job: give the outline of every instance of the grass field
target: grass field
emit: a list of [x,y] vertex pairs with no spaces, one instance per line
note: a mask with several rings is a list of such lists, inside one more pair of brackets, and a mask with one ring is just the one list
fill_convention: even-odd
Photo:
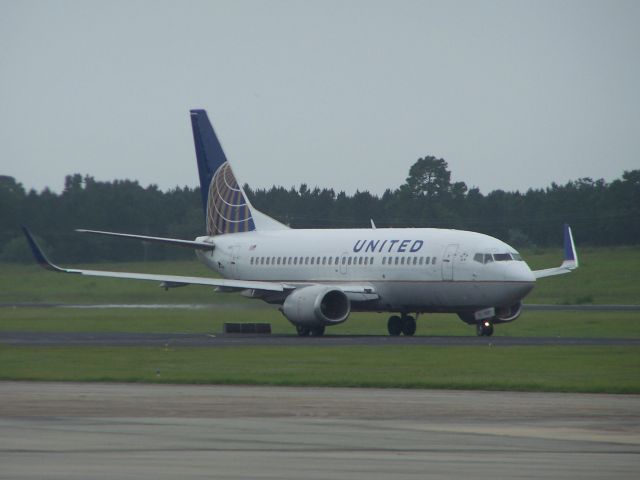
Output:
[[48,348],[0,347],[0,380],[16,380],[105,381],[228,384],[289,385],[310,386],[428,388],[580,392],[640,393],[640,358],[635,347],[421,347],[417,346],[369,347],[306,347],[142,348],[123,347],[115,348],[102,347]]
[[[640,393],[640,349],[636,347],[435,347],[431,346],[345,347],[228,347],[208,348],[60,347],[12,347],[0,345],[0,379],[245,384],[394,387],[415,388],[488,389],[625,393]],[[224,321],[272,323],[273,333],[293,333],[294,329],[274,307],[234,294],[215,294],[208,288],[195,286],[162,292],[156,283],[82,277],[49,273],[34,265],[27,266],[0,264],[0,303],[135,304],[208,304],[209,308],[197,309],[158,308],[150,309],[96,308],[0,308],[0,331],[61,332],[143,332],[220,333]],[[540,280],[526,303],[577,304],[640,304],[640,248],[580,249],[581,268],[569,275]],[[640,312],[538,312],[526,311],[516,322],[496,326],[496,336],[603,337],[640,338]],[[88,267],[99,269],[208,276],[212,273],[195,261],[128,264],[97,264]],[[475,336],[475,329],[458,320],[455,315],[421,315],[417,335]],[[355,314],[345,323],[327,330],[328,335],[386,335],[386,314]],[[524,253],[532,268],[544,268],[560,264],[560,250]]]
[[[224,322],[262,322],[271,324],[273,333],[292,334],[296,331],[276,308],[267,306],[263,308],[243,308],[221,305],[219,307],[193,310],[177,309],[122,309],[32,308],[1,309],[0,331],[67,332],[196,333],[221,333]],[[640,312],[534,312],[528,311],[514,322],[495,326],[495,336],[603,337],[640,338]],[[462,322],[453,314],[421,315],[418,321],[417,335],[443,336],[475,336],[475,328]],[[387,335],[387,314],[367,313],[353,313],[347,322],[327,329],[327,335]]]

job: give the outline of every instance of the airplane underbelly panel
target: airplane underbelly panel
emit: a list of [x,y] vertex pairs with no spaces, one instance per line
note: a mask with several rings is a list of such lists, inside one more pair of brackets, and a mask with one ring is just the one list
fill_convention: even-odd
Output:
[[533,287],[533,284],[525,282],[395,282],[391,283],[373,283],[375,290],[380,296],[379,307],[383,310],[392,310],[443,311],[479,307],[510,305],[524,298]]

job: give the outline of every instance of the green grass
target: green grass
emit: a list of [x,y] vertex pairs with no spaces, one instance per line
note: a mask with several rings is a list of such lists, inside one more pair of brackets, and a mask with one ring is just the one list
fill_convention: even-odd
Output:
[[635,347],[458,347],[454,348],[425,346],[362,347],[278,347],[169,348],[93,347],[56,348],[50,347],[0,347],[0,380],[92,381],[149,382],[204,384],[244,384],[314,386],[423,388],[628,393],[640,393],[640,357]]
[[[640,247],[578,248],[580,267],[570,274],[541,279],[536,282],[536,287],[524,302],[539,304],[640,304]],[[562,257],[562,250],[524,251],[523,256],[532,269],[541,269],[559,265]]]
[[[201,333],[220,333],[224,322],[260,322],[271,323],[273,333],[294,333],[294,328],[276,308],[267,306],[260,308],[231,308],[221,305],[220,307],[195,310],[173,309],[87,309],[65,308],[0,308],[0,331],[63,332]],[[640,312],[524,312],[521,317],[512,323],[496,325],[495,336],[607,337],[640,338]],[[327,329],[327,335],[387,335],[387,314],[367,313],[353,313],[347,322]],[[475,336],[475,328],[464,324],[453,314],[440,314],[419,316],[417,335],[442,336]],[[253,306],[261,307],[263,303],[254,300]]]
[[[143,304],[168,303],[241,303],[250,301],[239,295],[213,293],[213,287],[193,286],[172,289],[165,291],[159,287],[159,282],[108,278],[84,277],[77,275],[65,275],[47,271],[36,265],[0,264],[0,303],[25,303],[36,302],[47,303],[92,304],[128,303]],[[194,259],[194,261],[170,262],[114,263],[79,265],[69,266],[73,268],[84,268],[100,270],[121,271],[213,277],[218,276],[212,271]]]
[[[47,272],[35,265],[0,264],[0,303],[36,302],[59,303],[241,303],[252,302],[236,294],[215,294],[210,287],[192,286],[162,291],[156,282],[84,277]],[[539,280],[532,294],[526,299],[527,303],[574,304],[640,304],[640,247],[617,247],[613,248],[579,248],[580,268],[571,274]],[[73,267],[94,269],[202,276],[213,276],[213,272],[195,260],[178,262],[152,262],[109,264],[79,265]],[[539,269],[560,265],[562,254],[561,249],[540,251],[524,251],[523,255],[532,268]]]
[[[432,346],[340,347],[221,347],[217,348],[61,347],[12,347],[0,345],[0,380],[49,380],[343,386],[561,391],[625,393],[640,393],[640,350],[636,347],[436,347]],[[156,283],[59,275],[33,265],[25,266],[2,264],[0,268],[0,303],[38,302],[91,304],[140,303],[212,304],[211,308],[195,310],[160,309],[0,308],[0,331],[55,332],[144,332],[219,333],[224,322],[270,322],[274,333],[294,333],[294,329],[275,308],[232,294],[214,294],[210,288],[193,286],[162,292]],[[570,275],[540,280],[527,303],[601,303],[640,304],[640,248],[623,247],[608,249],[580,249],[581,268]],[[496,326],[496,336],[615,337],[640,338],[640,312],[526,312],[513,323]],[[213,273],[195,261],[128,264],[97,264],[89,268],[205,276]],[[343,324],[327,330],[329,335],[386,335],[386,314],[358,313]],[[475,331],[452,315],[422,315],[418,324],[418,335],[475,335]],[[559,265],[561,250],[541,252],[523,252],[533,269]]]

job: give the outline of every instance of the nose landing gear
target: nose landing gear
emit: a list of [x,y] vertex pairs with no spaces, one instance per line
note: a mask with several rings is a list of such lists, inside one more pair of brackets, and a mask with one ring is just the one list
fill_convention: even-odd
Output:
[[493,334],[494,330],[493,323],[489,320],[482,320],[477,323],[477,335],[480,336],[490,336]]
[[417,327],[415,318],[411,316],[406,314],[402,314],[402,316],[391,316],[388,321],[388,331],[391,336],[398,336],[402,333],[406,336],[414,336]]

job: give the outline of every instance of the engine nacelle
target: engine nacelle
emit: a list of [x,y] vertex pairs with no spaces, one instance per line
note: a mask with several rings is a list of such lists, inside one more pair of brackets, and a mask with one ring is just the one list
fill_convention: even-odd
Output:
[[495,323],[505,323],[510,322],[518,318],[522,311],[522,302],[518,302],[510,307],[496,307],[495,312],[495,317],[493,321]]
[[458,312],[459,318],[466,323],[472,325],[477,323],[482,320],[489,320],[493,323],[497,324],[510,322],[518,318],[522,311],[522,302],[518,302],[510,307],[495,307],[493,315],[491,318],[491,309],[487,309],[474,312]]
[[349,299],[344,292],[338,289],[320,285],[315,285],[298,289],[288,295],[283,304],[281,310],[288,320],[295,325],[315,326],[324,325],[335,325],[346,321],[350,313],[350,303]]

